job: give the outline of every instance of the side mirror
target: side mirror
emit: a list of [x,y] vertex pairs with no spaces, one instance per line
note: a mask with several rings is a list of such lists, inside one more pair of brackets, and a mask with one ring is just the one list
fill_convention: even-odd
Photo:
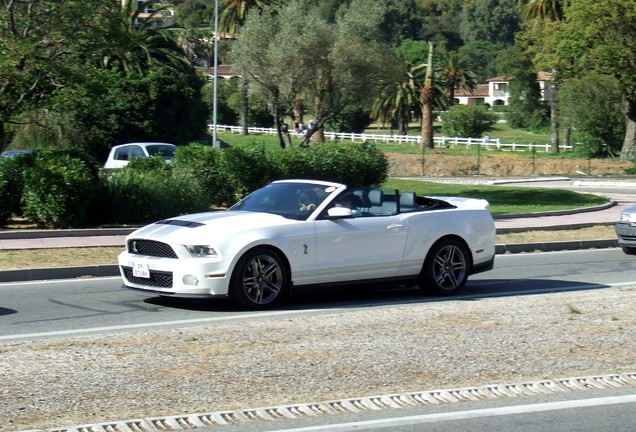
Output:
[[352,218],[353,216],[352,210],[346,207],[333,207],[329,209],[328,208],[327,215],[328,219],[335,219]]

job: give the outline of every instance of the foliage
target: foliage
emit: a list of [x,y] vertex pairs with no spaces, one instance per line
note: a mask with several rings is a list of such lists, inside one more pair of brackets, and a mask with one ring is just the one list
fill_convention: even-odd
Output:
[[[577,145],[577,150],[581,151],[586,157],[605,156],[609,153],[620,153],[624,131],[624,118],[621,108],[621,95],[618,83],[613,77],[602,75],[594,76],[568,80],[562,84],[559,93],[559,106],[561,115],[581,136],[582,145]],[[585,104],[581,101],[592,101]]]
[[24,184],[21,199],[22,215],[39,225],[51,228],[66,228],[81,225],[84,221],[90,205],[94,196],[97,177],[95,167],[90,165],[87,158],[81,158],[69,152],[61,151],[42,150],[35,153],[32,166],[24,172]]
[[489,112],[486,108],[472,105],[454,105],[449,110],[442,114],[442,131],[445,136],[472,137],[480,137],[486,132],[491,130],[496,123],[498,118],[496,114]]
[[24,186],[24,181],[23,172],[25,172],[34,164],[34,157],[33,153],[27,153],[10,158],[0,158],[0,226],[4,225],[12,215],[19,215],[22,213],[21,206],[21,199]]
[[524,129],[539,129],[549,125],[550,115],[550,108],[541,99],[541,91],[532,62],[527,53],[519,47],[514,47],[506,50],[500,62],[500,69],[512,79],[509,86],[510,92],[509,107],[506,118],[512,127]]
[[341,182],[351,187],[362,186],[379,185],[387,178],[388,162],[385,156],[375,145],[368,143],[354,144],[330,143],[325,145],[306,147],[299,147],[277,152],[272,154],[277,161],[276,165],[280,167],[280,177],[285,178],[308,178]]
[[[47,106],[49,96],[57,89],[81,77],[84,60],[91,55],[94,40],[98,38],[101,28],[97,23],[102,18],[96,13],[87,14],[85,6],[82,2],[66,0],[41,0],[28,2],[4,1],[0,4],[0,82],[0,150],[7,145],[10,137],[5,136],[7,124],[25,121],[17,118],[21,113],[38,111]],[[96,0],[90,5],[96,9],[107,4],[109,0]]]
[[[217,124],[238,124],[242,107],[241,92],[242,81],[238,78],[220,79],[217,84]],[[272,127],[273,123],[266,101],[263,95],[254,93],[248,100],[248,126]],[[210,115],[209,119],[209,123],[213,122],[212,116],[213,98],[213,83],[208,83],[203,90],[203,98],[209,108]]]
[[619,84],[624,102],[624,111],[626,122],[625,134],[621,154],[621,159],[633,159],[636,155],[636,70],[634,66],[636,62],[636,26],[636,2],[632,1],[611,0],[600,2],[593,0],[576,0],[565,10],[567,21],[555,37],[557,55],[565,61],[563,73],[567,76],[583,76],[594,72],[615,77]]
[[204,194],[211,204],[220,206],[227,205],[234,203],[237,199],[238,194],[230,182],[228,172],[221,170],[221,159],[223,152],[217,150],[209,146],[205,146],[200,144],[192,144],[178,148],[171,162],[175,176],[179,176],[183,175],[190,176],[198,181]]
[[325,19],[318,8],[298,1],[287,2],[275,15],[254,13],[249,15],[232,50],[234,62],[252,82],[251,89],[266,94],[270,103],[275,124],[279,124],[285,114],[293,112],[294,103],[300,98],[313,103],[312,112],[316,126],[306,137],[307,142],[312,138],[312,134],[322,130],[325,123],[348,107],[366,101],[370,104],[370,98],[378,87],[392,79],[398,65],[392,51],[379,38],[379,28],[385,7],[381,2],[371,3],[354,0],[338,15],[336,23]]
[[[183,71],[176,71],[163,67],[153,66],[146,74],[140,75],[132,72],[127,74],[114,70],[95,69],[86,75],[85,80],[66,87],[57,91],[53,98],[51,107],[55,112],[62,113],[72,127],[68,131],[79,131],[73,138],[75,144],[83,147],[99,160],[105,160],[107,153],[113,145],[129,142],[146,141],[156,141],[182,144],[199,139],[206,134],[208,113],[207,108],[201,97],[203,81],[193,70]],[[62,133],[57,139],[69,139]]]
[[191,66],[185,54],[168,32],[169,27],[156,27],[156,19],[163,12],[167,10],[168,5],[161,5],[158,0],[124,0],[116,3],[114,8],[108,8],[100,12],[107,18],[106,29],[103,35],[102,55],[97,59],[100,66],[106,69],[115,69],[122,70],[128,73],[144,74],[154,66],[161,65],[176,71],[190,69]]
[[171,167],[159,158],[139,158],[124,168],[100,174],[97,196],[93,204],[88,222],[95,224],[130,224],[145,223],[183,214],[206,210],[209,202],[197,179],[189,173],[180,172],[176,176]]
[[486,41],[478,40],[466,42],[458,51],[459,55],[465,60],[466,66],[475,76],[476,83],[484,83],[488,79],[497,75],[496,62],[497,55],[504,48],[504,44],[497,44]]
[[512,44],[514,41],[514,36],[519,28],[520,17],[517,9],[515,6],[515,0],[475,0],[466,4],[462,10],[462,19],[460,29],[461,35],[464,41],[471,41],[478,40],[487,41],[493,43]]
[[276,164],[271,162],[269,155],[262,146],[251,146],[242,148],[233,147],[223,150],[219,161],[220,169],[227,180],[223,187],[227,187],[235,193],[235,200],[279,177],[279,170]]
[[348,107],[326,123],[325,125],[330,131],[357,133],[363,133],[372,121],[372,120],[369,110],[359,105],[353,105]]
[[450,50],[457,50],[464,42],[460,34],[460,30],[462,15],[462,9],[467,2],[464,0],[428,0],[418,2],[417,9],[418,17],[421,19],[422,25],[420,32],[420,39],[424,41],[433,41],[438,45]]

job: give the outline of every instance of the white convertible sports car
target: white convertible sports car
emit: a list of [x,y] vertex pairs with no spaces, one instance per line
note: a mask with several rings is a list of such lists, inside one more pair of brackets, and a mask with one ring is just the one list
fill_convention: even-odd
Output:
[[126,251],[121,253],[118,260],[125,287],[155,295],[192,298],[211,297],[228,297],[242,308],[254,310],[275,306],[294,287],[385,281],[414,281],[425,291],[440,295],[451,295],[463,289],[469,275],[492,269],[495,255],[495,226],[486,200],[451,197],[421,197],[412,192],[389,191],[377,188],[348,188],[343,184],[310,180],[284,180],[271,183],[247,196],[227,210],[181,216],[157,222],[132,232],[126,239]]

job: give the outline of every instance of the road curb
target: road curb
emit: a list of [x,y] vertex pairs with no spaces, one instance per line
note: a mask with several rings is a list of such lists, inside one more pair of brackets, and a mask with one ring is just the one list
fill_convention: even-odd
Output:
[[86,278],[97,277],[108,277],[121,275],[117,264],[100,264],[96,265],[71,267],[41,268],[6,270],[0,271],[0,283],[7,282],[20,282],[50,280]]
[[[0,271],[0,283],[9,282],[19,282],[100,277],[113,277],[121,275],[117,264],[99,264],[97,265],[70,267],[22,269]],[[593,240],[526,243],[527,244],[497,244],[495,251],[497,255],[538,252],[549,252],[588,249],[601,249],[618,247],[618,239],[601,239]]]

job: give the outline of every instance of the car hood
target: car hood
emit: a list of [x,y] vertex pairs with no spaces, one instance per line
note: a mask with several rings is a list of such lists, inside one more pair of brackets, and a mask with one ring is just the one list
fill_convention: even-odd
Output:
[[212,239],[225,238],[235,235],[249,229],[255,229],[277,225],[298,223],[298,221],[289,220],[281,216],[267,213],[239,211],[219,211],[179,216],[157,222],[139,229],[130,234],[128,238],[149,239],[168,243],[189,244],[204,244]]

